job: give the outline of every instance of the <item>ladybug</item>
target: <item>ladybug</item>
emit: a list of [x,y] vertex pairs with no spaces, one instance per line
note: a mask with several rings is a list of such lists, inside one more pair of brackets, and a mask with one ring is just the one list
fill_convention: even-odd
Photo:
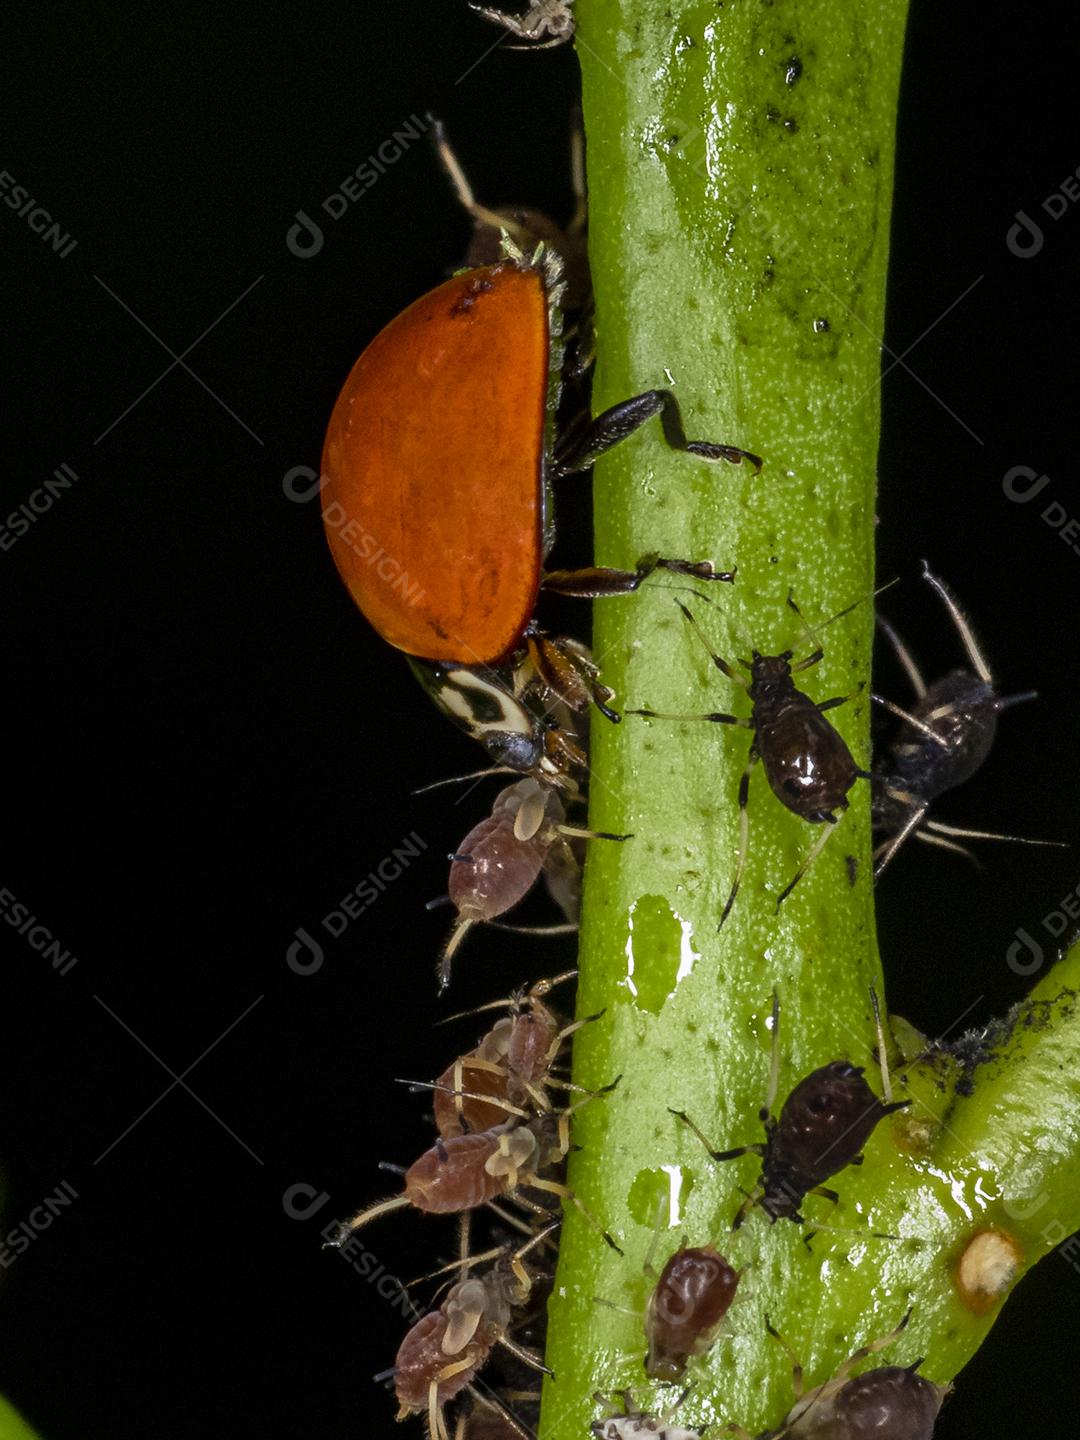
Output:
[[406,654],[437,705],[484,745],[496,767],[563,781],[584,763],[577,741],[543,716],[552,696],[583,712],[592,700],[613,720],[608,691],[578,647],[540,631],[533,617],[540,588],[584,598],[630,593],[659,568],[704,580],[734,579],[709,563],[645,555],[633,571],[602,567],[544,572],[544,561],[554,540],[550,486],[552,479],[589,468],[598,456],[658,414],[668,446],[708,460],[761,465],[759,458],[733,446],[687,440],[676,400],[670,390],[649,390],[556,437],[554,419],[560,393],[562,260],[542,244],[528,257],[507,237],[503,260],[459,273],[416,301],[382,330],[357,359],[331,414],[323,452],[323,518],[332,555],[353,599],[381,636]]

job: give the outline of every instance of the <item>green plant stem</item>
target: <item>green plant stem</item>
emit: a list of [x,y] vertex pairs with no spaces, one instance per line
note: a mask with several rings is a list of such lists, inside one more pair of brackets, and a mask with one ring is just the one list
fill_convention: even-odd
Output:
[[[570,1183],[626,1252],[619,1258],[579,1213],[568,1210],[552,1306],[542,1429],[545,1440],[581,1440],[597,1412],[591,1394],[628,1385],[656,1410],[666,1397],[644,1382],[642,1316],[650,1285],[643,1266],[658,1223],[657,1266],[680,1243],[714,1242],[744,1271],[723,1342],[692,1369],[695,1384],[678,1417],[685,1426],[736,1420],[755,1431],[780,1422],[792,1399],[790,1361],[764,1331],[767,1312],[803,1358],[810,1383],[827,1377],[854,1346],[887,1333],[913,1303],[912,1324],[887,1357],[903,1363],[923,1353],[932,1379],[951,1379],[997,1313],[974,1315],[955,1295],[951,1267],[968,1237],[992,1219],[1018,1236],[1027,1264],[1076,1226],[1077,1091],[1057,1066],[1080,1055],[1080,1029],[1071,1000],[1077,956],[1044,979],[1040,1021],[1014,1030],[1008,1054],[977,1069],[973,1095],[956,1098],[952,1076],[916,1066],[910,1084],[930,1109],[878,1127],[861,1167],[837,1178],[843,1202],[827,1221],[852,1233],[821,1233],[808,1252],[796,1226],[755,1214],[733,1235],[731,1216],[759,1173],[755,1157],[715,1166],[667,1108],[685,1108],[720,1148],[759,1140],[770,1043],[766,1021],[773,987],[781,997],[780,1098],[810,1069],[840,1056],[873,1066],[869,984],[882,985],[873,924],[868,787],[860,780],[826,850],[777,915],[774,901],[820,832],[778,804],[758,767],[750,784],[750,854],[742,890],[724,930],[716,932],[739,847],[736,797],[750,737],[745,728],[626,717],[620,726],[594,725],[592,823],[635,839],[591,848],[583,919],[579,1013],[605,1012],[575,1038],[575,1079],[594,1088],[622,1073],[617,1090],[577,1114]],[[816,647],[785,602],[790,590],[815,625],[872,591],[879,374],[897,92],[906,8],[903,1],[803,0],[797,6],[580,0],[577,7],[589,159],[591,252],[597,303],[596,409],[671,379],[690,435],[740,445],[765,457],[761,476],[669,452],[650,426],[598,465],[595,494],[598,560],[626,566],[648,551],[738,565],[737,582],[690,603],[713,647],[726,658]],[[748,710],[747,696],[715,669],[661,581],[635,597],[597,606],[594,648],[623,705],[687,714]],[[820,634],[826,658],[799,678],[815,700],[856,691],[869,674],[873,605],[865,603]],[[869,763],[869,702],[864,691],[830,715],[863,766]],[[809,1200],[809,1214],[826,1219],[825,1201]]]

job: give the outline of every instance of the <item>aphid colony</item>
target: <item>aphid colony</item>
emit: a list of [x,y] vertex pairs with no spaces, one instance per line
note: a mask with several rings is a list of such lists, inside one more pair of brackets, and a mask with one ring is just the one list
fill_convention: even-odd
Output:
[[[555,540],[551,482],[577,471],[655,417],[666,444],[692,464],[721,462],[754,481],[763,462],[737,444],[688,439],[671,389],[648,389],[598,415],[560,426],[564,319],[576,341],[575,384],[587,366],[587,279],[579,275],[568,300],[559,248],[581,250],[583,207],[565,232],[526,208],[491,210],[477,203],[438,125],[441,157],[476,227],[469,265],[393,319],[357,359],[330,417],[323,458],[330,550],[351,596],[380,635],[401,652],[439,708],[484,748],[487,774],[512,776],[451,855],[448,898],[457,913],[437,969],[443,989],[464,936],[477,925],[497,925],[543,875],[569,928],[575,925],[583,843],[633,843],[634,836],[592,831],[586,824],[589,711],[618,722],[614,699],[584,643],[544,630],[535,615],[542,591],[588,598],[631,595],[658,574],[675,574],[680,590],[737,579],[713,560],[642,554],[634,568],[546,569]],[[461,1249],[447,1290],[404,1336],[391,1372],[401,1416],[423,1414],[433,1440],[448,1440],[447,1406],[472,1439],[534,1435],[546,1297],[562,1204],[577,1206],[602,1242],[621,1254],[619,1241],[564,1183],[574,1112],[604,1096],[579,1090],[568,1078],[567,1044],[595,1015],[565,1024],[546,1001],[569,972],[481,1009],[503,1011],[474,1045],[417,1088],[431,1094],[434,1142],[404,1170],[399,1191],[356,1212],[329,1243],[344,1248],[357,1230],[395,1210],[457,1217]],[[1000,697],[965,615],[947,588],[924,564],[924,579],[945,603],[972,667],[927,684],[895,631],[879,620],[916,692],[911,710],[874,695],[902,724],[870,769],[859,765],[828,714],[856,694],[815,699],[795,683],[824,657],[817,640],[804,658],[752,651],[740,670],[713,650],[696,604],[673,600],[721,675],[747,691],[751,712],[668,715],[641,706],[625,712],[652,722],[706,721],[750,730],[750,751],[735,797],[740,833],[721,925],[735,905],[750,859],[750,777],[759,761],[773,795],[796,816],[823,829],[775,903],[785,901],[816,859],[859,779],[870,783],[879,874],[910,836],[950,849],[982,832],[958,830],[928,815],[938,796],[968,779],[987,757],[1000,710],[1028,696]],[[684,1111],[670,1111],[722,1163],[752,1151],[761,1158],[761,1180],[732,1218],[735,1230],[758,1208],[768,1220],[802,1223],[806,1196],[840,1197],[825,1182],[855,1163],[881,1120],[912,1102],[893,1100],[876,997],[881,1096],[848,1057],[830,1059],[794,1084],[777,1111],[780,1007],[773,992],[771,1078],[760,1115],[765,1140],[720,1150]],[[908,1316],[888,1336],[860,1347],[832,1376],[806,1391],[793,1354],[795,1403],[771,1435],[817,1440],[929,1440],[945,1391],[908,1367],[885,1366],[851,1377],[852,1366],[896,1340]],[[693,1384],[696,1366],[737,1310],[740,1273],[706,1236],[700,1244],[681,1243],[657,1273],[647,1261],[651,1293],[641,1319],[643,1370],[654,1383]],[[677,1423],[678,1394],[664,1414],[647,1414],[622,1391],[592,1427],[597,1440],[696,1440]],[[534,0],[521,18],[474,6],[529,43],[559,44],[573,29],[568,5]],[[371,567],[353,535],[373,535],[397,568]],[[475,1250],[475,1219],[494,1216],[495,1244]],[[493,1378],[502,1356],[514,1382]]]

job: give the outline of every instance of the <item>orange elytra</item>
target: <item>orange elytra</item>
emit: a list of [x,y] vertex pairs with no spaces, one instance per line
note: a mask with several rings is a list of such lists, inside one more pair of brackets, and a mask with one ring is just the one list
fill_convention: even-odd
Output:
[[355,363],[331,415],[323,456],[324,510],[328,540],[339,571],[360,609],[386,641],[411,655],[442,662],[491,665],[512,650],[532,617],[540,587],[543,540],[543,470],[549,360],[548,302],[542,270],[507,261],[458,274],[408,307],[375,338]]

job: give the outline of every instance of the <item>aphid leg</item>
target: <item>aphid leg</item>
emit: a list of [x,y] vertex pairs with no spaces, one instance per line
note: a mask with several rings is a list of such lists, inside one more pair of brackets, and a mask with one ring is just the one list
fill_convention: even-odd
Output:
[[796,1400],[801,1399],[804,1392],[804,1377],[802,1364],[793,1349],[782,1334],[773,1326],[767,1314],[765,1320],[766,1330],[771,1337],[780,1343],[787,1353],[792,1365],[792,1379],[794,1395]]
[[587,226],[588,213],[585,159],[585,138],[580,104],[575,104],[572,112],[570,130],[570,172],[575,205],[573,214],[565,227],[569,235],[581,235]]
[[778,896],[776,902],[776,911],[790,894],[809,869],[822,850],[835,829],[836,823],[835,817],[826,816],[828,823],[810,850],[792,879],[785,888]]
[[522,1262],[524,1256],[532,1250],[545,1243],[553,1233],[561,1224],[561,1219],[557,1218],[535,1234],[532,1238],[512,1252],[509,1258],[509,1265],[522,1288],[522,1302],[529,1294],[532,1287],[532,1280]]
[[652,1233],[643,1264],[643,1269],[647,1277],[654,1281],[659,1280],[659,1273],[655,1268],[653,1262],[656,1250],[664,1224],[664,1214],[666,1209],[670,1210],[670,1203],[668,1197],[662,1194],[657,1198]]
[[981,860],[968,848],[931,833],[925,827],[915,832],[915,838],[923,843],[932,845],[958,855],[968,860],[978,870],[982,869]]
[[886,794],[906,805],[914,806],[901,829],[874,851],[874,878],[876,882],[906,840],[914,833],[919,833],[929,807],[929,802],[916,803],[914,796],[897,790],[890,786],[886,786]]
[[703,1144],[712,1159],[718,1161],[724,1161],[737,1158],[749,1152],[759,1156],[764,1156],[766,1146],[760,1142],[723,1151],[714,1149],[710,1141],[685,1112],[668,1107],[670,1113],[687,1125]]
[[[807,1227],[802,1236],[803,1243],[809,1250],[813,1239],[819,1231],[828,1231],[833,1228],[824,1223],[807,1222]],[[834,1209],[839,1203],[840,1197],[837,1191],[819,1184],[806,1193],[820,1196],[828,1200]],[[848,1164],[862,1163],[862,1155],[852,1160]]]
[[653,417],[659,414],[666,443],[672,449],[689,453],[708,460],[725,460],[736,465],[748,460],[757,474],[762,466],[761,458],[737,447],[687,439],[678,402],[671,390],[655,389],[631,397],[596,416],[570,443],[557,448],[554,461],[554,475],[561,476],[589,468],[599,456],[624,439]]
[[578,970],[572,969],[553,977],[536,982],[527,992],[515,991],[509,998],[492,1001],[461,1012],[456,1012],[435,1023],[438,1025],[499,1009],[517,1010],[527,1001],[541,1010],[546,1015],[551,1014],[539,1002],[540,998],[550,993],[551,989],[578,975]]
[[587,1025],[598,1021],[606,1012],[602,1010],[581,1018],[562,1027],[555,1035],[544,1057],[542,1064],[545,1071],[550,1068],[564,1043],[569,1037]]
[[871,701],[877,704],[942,748],[947,750],[951,748],[949,741],[931,726],[925,722],[885,697],[872,692]]
[[[566,1079],[548,1074],[543,1082],[545,1086],[580,1095],[586,1100],[597,1099],[613,1091],[619,1083],[619,1077],[614,1081],[595,1090],[591,1090]],[[538,1086],[522,1081],[523,1088],[540,1111],[551,1111],[551,1103]],[[564,1153],[569,1153],[568,1130],[565,1146],[560,1139],[560,1147]],[[564,1112],[560,1119],[560,1132],[562,1131],[565,1115],[569,1112]]]
[[513,1342],[504,1334],[498,1335],[498,1343],[512,1355],[530,1368],[553,1378],[556,1373],[550,1368],[532,1351]]
[[760,757],[755,743],[752,743],[747,762],[741,777],[738,792],[739,822],[739,853],[734,880],[717,927],[718,931],[722,927],[734,904],[745,868],[748,852],[749,827],[748,814],[748,789],[751,772]]
[[[760,1203],[763,1194],[761,1190],[753,1192],[743,1192],[745,1199],[733,1219],[732,1226],[733,1231],[739,1229],[756,1206]],[[792,1218],[797,1221],[801,1221],[801,1217],[796,1214]]]
[[623,833],[603,832],[581,827],[577,827],[560,824],[557,828],[560,834],[569,838],[592,839],[598,839],[619,842],[625,842],[634,837],[633,833]]
[[945,604],[963,645],[973,669],[984,682],[992,686],[993,680],[989,667],[967,619],[955,598],[944,582],[930,572],[925,558],[922,562],[923,568],[923,577],[937,592]]
[[842,1364],[828,1383],[834,1386],[842,1384],[856,1364],[861,1360],[882,1350],[894,1342],[905,1330],[910,1320],[913,1308],[909,1308],[895,1328],[885,1335],[856,1349]]
[[476,1361],[470,1358],[450,1363],[441,1369],[432,1379],[429,1386],[428,1407],[428,1423],[433,1440],[448,1440],[442,1408],[438,1400],[439,1385],[465,1370],[473,1368]]
[[377,1203],[357,1213],[349,1219],[340,1223],[338,1229],[333,1238],[325,1242],[323,1248],[340,1248],[352,1235],[357,1230],[379,1216],[393,1210],[405,1207],[411,1203],[407,1196],[403,1194]]
[[923,829],[938,834],[962,838],[994,840],[1053,848],[1070,848],[1067,842],[1056,842],[995,832],[976,830],[952,826],[936,820],[927,820]]
[[[481,1408],[485,1407],[495,1410],[504,1419],[511,1430],[522,1440],[538,1440],[536,1433],[519,1418],[504,1402],[503,1396],[490,1389],[483,1395],[471,1385],[466,1388],[471,1397]],[[528,1402],[538,1399],[539,1395],[532,1392],[517,1392],[505,1391],[505,1399],[516,1399]]]
[[917,700],[921,700],[926,693],[926,685],[912,654],[890,623],[878,613],[876,620],[878,626],[886,636],[893,648],[899,662],[907,675]]
[[522,1174],[520,1183],[529,1188],[557,1195],[564,1200],[573,1204],[613,1250],[621,1256],[625,1253],[614,1239],[603,1227],[574,1192],[560,1182],[544,1179],[531,1174]]
[[[602,566],[545,572],[542,582],[544,590],[573,598],[592,599],[635,593],[647,579],[660,569],[688,576],[703,582],[724,581],[734,583],[735,571],[717,571],[711,561],[692,561],[663,557],[654,553],[643,556],[633,571]],[[606,698],[610,699],[612,692],[607,691]]]
[[886,1035],[879,1002],[875,987],[871,985],[869,989],[873,1014],[877,1046],[876,1045],[882,1083],[882,1098],[887,1105],[892,1102],[892,1089],[887,1057]]
[[[509,1211],[503,1209],[494,1201],[490,1200],[486,1202],[486,1208],[496,1215],[500,1222],[525,1234],[530,1235],[534,1233],[533,1229],[523,1220]],[[534,1207],[531,1213],[550,1214],[541,1207]],[[515,1197],[519,1203],[525,1204],[520,1197]]]

